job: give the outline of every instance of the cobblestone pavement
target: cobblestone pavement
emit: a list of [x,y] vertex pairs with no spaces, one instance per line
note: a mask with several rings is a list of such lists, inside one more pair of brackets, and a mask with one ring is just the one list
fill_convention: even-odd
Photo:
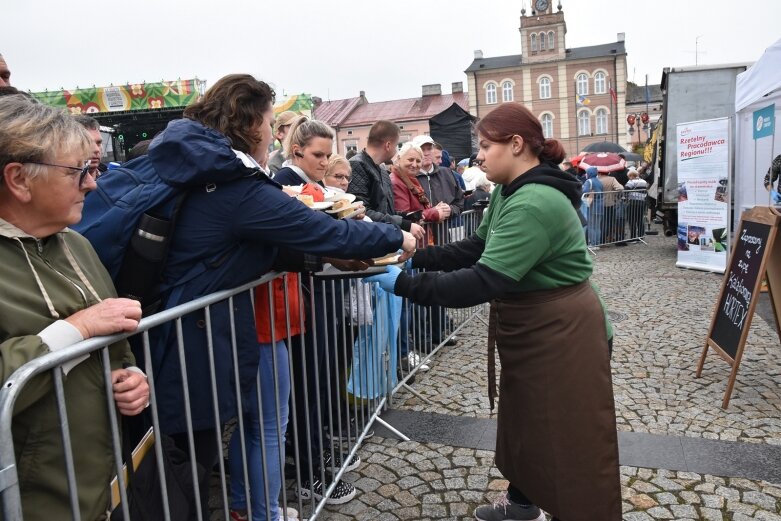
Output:
[[[347,477],[360,492],[352,502],[336,507],[328,507],[321,518],[336,521],[359,520],[406,521],[436,519],[468,520],[477,506],[497,500],[508,484],[493,466],[493,452],[453,447],[442,445],[379,439],[365,444],[361,451],[364,461],[358,472],[349,473]],[[621,467],[623,520],[627,521],[676,520],[741,521],[746,520],[781,521],[781,486],[759,481],[723,478],[687,472],[677,472],[630,467]]]

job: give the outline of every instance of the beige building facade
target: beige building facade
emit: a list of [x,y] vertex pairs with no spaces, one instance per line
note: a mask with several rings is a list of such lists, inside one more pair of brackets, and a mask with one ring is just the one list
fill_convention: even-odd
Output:
[[628,148],[626,116],[626,93],[627,77],[626,54],[623,33],[619,33],[616,42],[586,47],[567,48],[565,16],[560,2],[555,12],[550,0],[535,0],[532,11],[521,10],[520,24],[521,54],[501,57],[484,57],[482,51],[475,51],[474,61],[465,72],[467,76],[470,113],[479,119],[504,102],[520,102],[530,109],[541,122],[545,136],[561,140],[569,156],[575,155],[587,145],[599,141],[614,141]]

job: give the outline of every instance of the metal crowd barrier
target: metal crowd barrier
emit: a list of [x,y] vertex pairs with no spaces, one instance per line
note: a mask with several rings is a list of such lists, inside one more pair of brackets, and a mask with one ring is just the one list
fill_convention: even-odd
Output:
[[623,245],[632,242],[641,242],[645,244],[645,238],[648,227],[648,214],[646,206],[646,189],[596,192],[583,193],[581,210],[587,220],[584,229],[588,247],[592,253],[602,246],[613,244]]
[[[145,458],[154,458],[162,503],[158,519],[177,519],[178,513],[170,508],[162,431],[158,394],[166,390],[157,387],[151,361],[154,335],[165,327],[174,334],[179,364],[184,368],[189,357],[197,354],[208,357],[210,381],[194,381],[186,368],[181,373],[189,474],[196,477],[192,483],[193,519],[210,519],[209,504],[217,505],[224,519],[230,519],[231,478],[234,492],[243,488],[249,520],[253,509],[265,504],[266,519],[271,519],[269,482],[281,482],[280,508],[296,507],[301,518],[316,519],[330,502],[345,498],[339,482],[355,466],[358,449],[378,422],[405,438],[378,416],[391,405],[394,394],[403,388],[420,396],[411,386],[415,374],[467,323],[482,312],[482,308],[450,309],[414,305],[385,293],[374,284],[362,283],[362,273],[347,273],[330,268],[316,274],[270,273],[255,281],[230,290],[220,291],[143,319],[134,333],[93,338],[26,363],[7,379],[0,390],[0,494],[4,521],[23,520],[19,477],[12,434],[14,405],[26,385],[38,375],[49,374],[53,380],[64,452],[63,465],[68,478],[69,501],[73,520],[81,519],[78,493],[79,485],[70,440],[79,434],[79,426],[68,422],[62,363],[93,353],[102,359],[114,459],[113,488],[106,515],[130,520],[128,480],[124,467],[133,442],[122,448],[123,431],[112,397],[109,345],[127,338],[144,358],[150,391],[149,415],[153,433]],[[254,371],[254,384],[242,385],[238,355],[240,350],[234,314],[234,303],[248,298],[264,318],[270,342],[282,340],[284,347],[253,344],[256,349],[270,349],[271,379]],[[215,367],[214,328],[225,330],[212,321],[214,306],[227,306],[232,354],[233,394],[238,408],[235,418],[223,423],[216,398],[218,386]],[[190,391],[194,386],[209,387],[212,399],[214,447],[218,454],[214,468],[200,469],[196,458]],[[432,244],[445,244],[471,234],[479,224],[481,213],[469,211],[453,222],[426,226]],[[183,321],[195,319],[206,340],[206,353],[190,353],[184,344]],[[251,485],[258,464],[250,449],[252,440],[259,436],[262,491]],[[204,471],[213,484],[207,498],[200,495],[197,476]],[[239,469],[230,463],[229,445],[241,453]],[[290,381],[290,399],[286,399],[285,381]],[[252,496],[265,498],[253,506]],[[296,323],[306,327],[297,335]]]

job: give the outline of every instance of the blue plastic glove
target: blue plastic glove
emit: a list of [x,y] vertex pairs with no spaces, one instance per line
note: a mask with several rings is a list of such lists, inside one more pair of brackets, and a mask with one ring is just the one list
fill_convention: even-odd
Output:
[[372,283],[376,282],[385,291],[389,293],[394,293],[395,283],[401,271],[397,266],[390,265],[386,267],[385,273],[375,275],[365,278],[363,282]]
[[772,192],[771,190],[771,195],[772,201],[776,204],[781,204],[781,194],[777,191],[773,190]]

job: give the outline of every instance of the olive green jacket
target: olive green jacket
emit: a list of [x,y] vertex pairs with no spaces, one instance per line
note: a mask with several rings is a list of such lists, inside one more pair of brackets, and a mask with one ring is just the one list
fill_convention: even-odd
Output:
[[[76,339],[50,328],[48,345],[39,334],[54,323],[116,294],[109,276],[88,241],[77,233],[67,229],[39,241],[0,218],[0,374],[3,383],[17,369],[28,362],[80,339],[76,331]],[[29,380],[23,388],[15,404],[12,423],[13,439],[22,498],[23,513],[25,521],[71,519],[61,431],[51,374],[47,371]],[[71,369],[64,378],[64,389],[82,520],[101,519],[105,514],[108,502],[108,484],[115,471],[101,358],[99,350]],[[111,370],[134,364],[128,343],[123,341],[109,347]],[[66,329],[76,330],[69,325],[57,322]]]

